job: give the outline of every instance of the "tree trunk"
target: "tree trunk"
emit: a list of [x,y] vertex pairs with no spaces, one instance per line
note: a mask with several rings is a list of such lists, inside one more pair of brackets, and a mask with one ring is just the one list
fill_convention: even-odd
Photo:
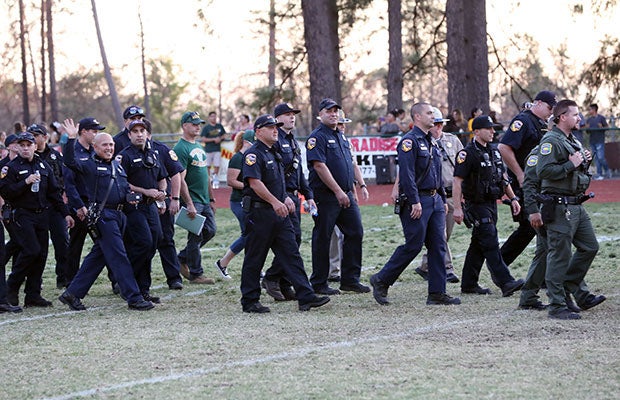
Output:
[[95,23],[96,31],[104,68],[104,73],[109,89],[116,121],[119,130],[124,128],[124,122],[122,116],[120,104],[111,72],[107,58],[99,24],[96,8],[95,0],[91,0],[93,15]]
[[276,52],[275,45],[276,41],[275,34],[276,29],[275,14],[275,0],[270,0],[269,23],[269,53],[268,76],[268,85],[271,89],[275,88],[275,81],[276,59]]
[[54,121],[58,121],[58,103],[56,83],[55,70],[54,50],[52,14],[52,6],[53,0],[47,0],[46,3],[47,37],[48,62],[49,66],[49,79],[51,120]]
[[403,75],[402,66],[403,68],[402,47],[402,29],[401,24],[402,20],[401,9],[401,0],[388,0],[388,30],[389,36],[388,40],[389,46],[389,59],[387,83],[387,109],[390,110],[402,108]]
[[148,86],[147,82],[146,67],[145,53],[144,36],[143,24],[140,9],[138,12],[138,16],[140,28],[141,50],[141,66],[143,82],[144,100],[145,113],[147,119],[152,120],[150,106],[150,100]]
[[475,107],[480,107],[484,113],[489,113],[488,53],[487,40],[485,0],[447,0],[446,7],[448,57],[447,62],[448,84],[448,102],[450,109],[460,108],[464,112],[464,116],[468,119],[470,110]]
[[45,26],[45,19],[47,4],[46,6],[47,1],[52,1],[50,0],[41,0],[41,16],[40,20],[41,26],[41,100],[41,108],[40,112],[41,116],[41,121],[47,121],[47,96],[46,77],[47,73],[46,68],[46,61],[45,63],[46,56],[45,45],[46,41]]
[[28,88],[27,65],[26,40],[25,23],[25,13],[23,0],[19,0],[19,9],[20,19],[19,23],[20,29],[20,45],[22,69],[22,103],[23,121],[26,125],[30,123],[30,116],[29,103]]
[[[304,23],[304,37],[308,58],[310,85],[310,98],[313,116],[318,115],[318,106],[322,98],[329,97],[341,104],[341,85],[339,67],[340,58],[339,51],[338,24],[338,13],[336,1],[330,0],[301,0]],[[317,119],[312,118],[314,125]]]

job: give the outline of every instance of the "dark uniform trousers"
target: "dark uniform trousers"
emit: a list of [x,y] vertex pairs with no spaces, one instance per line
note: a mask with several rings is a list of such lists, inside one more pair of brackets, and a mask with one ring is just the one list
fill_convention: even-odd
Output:
[[[511,265],[518,256],[522,254],[525,249],[536,235],[536,231],[532,227],[528,219],[528,217],[525,212],[520,212],[516,217],[518,220],[518,227],[508,238],[501,248],[501,255],[506,265]],[[515,193],[519,198],[519,203],[522,209],[524,208],[523,193],[521,188],[514,189]]]
[[159,251],[162,267],[166,276],[167,284],[171,284],[179,280],[180,266],[179,261],[177,256],[177,252],[174,240],[174,215],[171,214],[169,210],[170,201],[168,198],[166,201],[167,208],[165,213],[159,215],[160,223],[162,231],[162,235],[158,244],[157,250]]
[[87,226],[86,222],[79,219],[76,213],[71,213],[74,220],[74,226],[69,231],[69,245],[67,251],[67,261],[65,273],[65,279],[67,284],[70,284],[77,272],[80,266],[80,261],[82,257],[82,252],[87,234]]
[[56,264],[55,270],[57,278],[57,283],[63,285],[67,283],[66,273],[67,269],[67,258],[69,239],[67,232],[67,224],[63,214],[55,210],[50,210],[49,215],[49,222],[50,238],[53,245]]
[[85,258],[78,272],[67,289],[69,293],[80,299],[85,297],[88,291],[106,265],[110,269],[119,285],[120,292],[129,304],[144,300],[138,286],[123,243],[123,233],[125,229],[127,219],[122,211],[104,208],[100,219],[97,223],[101,236],[95,243],[90,252]]
[[151,261],[155,254],[160,239],[162,235],[160,222],[156,205],[155,203],[142,202],[135,207],[130,206],[126,208],[127,222],[130,228],[125,231],[127,255],[133,268],[135,278],[142,293],[146,294],[149,292],[151,284]]
[[4,232],[4,228],[2,223],[0,223],[0,304],[4,304],[7,303],[7,298],[6,275],[5,264],[4,260],[6,256],[5,236]]
[[[551,308],[560,308],[564,305],[565,293],[564,286],[573,294],[582,283],[588,270],[598,251],[599,247],[590,219],[583,205],[570,205],[562,206],[556,206],[555,213],[555,220],[547,224],[547,234],[548,244],[547,265],[553,265],[553,268],[547,268],[545,277]],[[574,294],[578,304],[586,301],[587,294]],[[566,208],[570,213],[570,222],[565,219]],[[575,246],[576,250],[573,255],[571,245]]]
[[474,225],[470,244],[467,252],[463,267],[461,287],[467,289],[477,287],[480,272],[485,259],[495,284],[501,288],[505,284],[514,280],[510,273],[506,263],[503,261],[498,242],[498,235],[496,227],[497,219],[497,205],[496,200],[482,203],[468,203],[468,209],[478,223]]
[[309,283],[304,269],[303,262],[298,250],[298,246],[295,240],[294,229],[289,217],[284,218],[278,217],[267,203],[257,203],[264,204],[265,208],[251,208],[246,217],[246,243],[242,274],[241,288],[242,294],[241,303],[243,308],[259,301],[261,292],[260,283],[260,274],[270,248],[282,262],[286,278],[290,281],[295,290],[297,298],[300,304],[306,303],[314,299],[314,293]]
[[26,280],[25,293],[27,298],[40,296],[41,291],[42,277],[48,252],[49,236],[49,221],[48,214],[49,210],[44,209],[39,212],[18,208],[15,211],[15,216],[13,226],[10,231],[12,238],[19,248],[15,258],[12,271],[7,280],[7,288],[9,292],[17,292],[22,283]]
[[[291,192],[287,191],[287,196],[295,203],[295,212],[289,215],[295,233],[295,237],[298,247],[300,246],[302,237],[301,230],[301,219],[300,200],[298,196]],[[265,279],[272,281],[277,281],[284,277],[284,266],[282,260],[277,257],[274,257],[271,267],[265,272]],[[289,283],[285,281],[281,284],[287,285]]]
[[431,196],[420,196],[420,203],[422,207],[422,216],[418,219],[411,219],[411,205],[409,204],[401,210],[400,217],[406,244],[397,247],[392,256],[377,275],[380,281],[391,286],[420,252],[424,244],[428,250],[429,279],[428,288],[429,293],[446,293],[446,271],[444,263],[446,250],[445,239],[445,210],[443,200],[437,193]]
[[326,288],[329,272],[329,247],[334,226],[338,226],[344,236],[341,269],[341,286],[359,283],[361,268],[363,229],[359,207],[353,197],[352,191],[347,193],[350,200],[350,207],[346,208],[340,206],[334,196],[330,196],[327,202],[315,193],[318,211],[318,216],[314,217],[315,224],[312,234],[312,256],[313,270],[310,281],[315,291]]

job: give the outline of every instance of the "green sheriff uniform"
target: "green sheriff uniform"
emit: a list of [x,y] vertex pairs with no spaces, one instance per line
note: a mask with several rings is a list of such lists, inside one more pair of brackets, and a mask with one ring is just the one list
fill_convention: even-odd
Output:
[[[548,241],[547,268],[545,279],[550,300],[549,313],[553,315],[566,310],[565,295],[565,287],[574,292],[583,280],[599,248],[589,216],[582,204],[583,200],[581,197],[589,186],[591,177],[587,172],[587,165],[582,164],[575,168],[568,156],[578,151],[582,152],[585,161],[586,157],[580,144],[571,134],[567,135],[556,127],[543,137],[540,144],[536,168],[537,175],[541,181],[541,193],[552,196],[554,209],[549,213],[553,220],[546,223]],[[577,250],[573,255],[570,249],[573,243]],[[576,298],[578,304],[588,300]]]

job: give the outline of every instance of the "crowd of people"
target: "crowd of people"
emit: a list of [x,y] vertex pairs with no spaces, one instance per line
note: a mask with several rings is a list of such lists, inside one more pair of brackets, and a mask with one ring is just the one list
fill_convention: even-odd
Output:
[[[557,101],[554,92],[541,91],[530,106],[513,119],[497,145],[495,138],[496,121],[475,108],[469,123],[473,138],[465,146],[456,136],[444,131],[446,122],[440,110],[422,101],[411,106],[411,126],[404,126],[404,110],[394,110],[380,131],[387,136],[406,131],[397,144],[399,171],[392,195],[405,239],[379,272],[370,277],[370,288],[361,282],[364,231],[358,201],[358,189],[367,200],[368,190],[344,131],[348,120],[338,102],[325,97],[318,106],[320,122],[305,141],[307,175],[295,131],[296,115],[301,111],[288,103],[277,104],[272,113],[258,116],[251,125],[245,115],[235,133],[235,152],[227,171],[227,184],[232,187],[230,206],[240,225],[240,235],[214,264],[222,279],[231,279],[227,268],[233,257],[244,251],[240,283],[242,311],[262,314],[271,310],[260,303],[261,287],[277,301],[297,301],[301,312],[324,305],[341,292],[370,293],[380,305],[389,305],[388,290],[425,246],[422,263],[415,271],[428,281],[427,305],[459,305],[462,300],[447,293],[446,282],[460,283],[461,294],[488,295],[492,292],[477,283],[485,260],[493,282],[506,298],[521,289],[519,309],[548,310],[549,318],[578,319],[581,312],[604,302],[606,296],[590,293],[584,279],[599,247],[583,204],[591,177],[588,171],[592,156],[573,135],[582,120],[574,100]],[[149,310],[162,301],[150,293],[152,260],[159,251],[169,290],[183,290],[183,277],[191,284],[214,284],[215,280],[206,276],[200,250],[216,233],[213,190],[217,189],[222,141],[229,137],[213,111],[205,122],[197,111],[187,111],[180,117],[181,137],[172,149],[152,138],[152,127],[142,108],[133,104],[124,111],[125,128],[112,138],[96,118],[68,119],[54,127],[65,136],[62,154],[50,146],[50,133],[44,124],[34,124],[4,139],[9,154],[1,160],[0,188],[4,225],[11,239],[1,238],[0,312],[21,312],[19,294],[23,285],[25,307],[49,307],[53,303],[40,295],[50,234],[55,251],[57,287],[63,291],[58,300],[75,311],[87,309],[82,301],[105,266],[112,289],[134,310]],[[460,280],[456,273],[448,243],[455,222],[473,228]],[[497,231],[497,203],[501,198],[510,205],[518,228],[500,249]],[[313,215],[311,273],[308,277],[300,251],[302,206]],[[536,253],[525,280],[512,277],[509,266],[536,235]],[[197,232],[188,231],[185,247],[177,252],[174,238],[176,213],[204,220]],[[607,125],[592,105],[587,126],[601,128]],[[81,255],[87,234],[95,244],[83,261]],[[544,305],[537,292],[546,285],[550,302]],[[270,249],[275,255],[269,269],[264,264]],[[5,283],[5,266],[11,261],[11,271]],[[598,174],[605,172],[604,156]],[[338,290],[329,282],[339,282]],[[462,126],[468,126],[460,113]]]

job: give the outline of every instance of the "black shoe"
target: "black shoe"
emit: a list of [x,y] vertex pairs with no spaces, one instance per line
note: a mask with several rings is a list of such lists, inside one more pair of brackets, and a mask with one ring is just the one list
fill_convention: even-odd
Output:
[[114,294],[119,295],[120,293],[120,288],[119,284],[115,282],[116,283],[112,283],[112,290]]
[[268,295],[272,297],[277,301],[286,301],[286,299],[282,293],[280,289],[280,285],[279,282],[272,281],[265,278],[264,278],[261,283],[261,287],[265,289]]
[[502,291],[502,296],[505,297],[509,297],[515,292],[521,289],[525,283],[523,279],[517,279],[519,280],[514,280],[503,285],[501,289]]
[[173,281],[175,282],[171,282],[168,286],[169,286],[169,290],[181,290],[183,289],[183,285],[182,282],[178,281]]
[[478,285],[475,287],[466,288],[462,287],[461,289],[461,293],[466,294],[490,295],[493,294],[491,290],[487,288],[482,288],[482,287]]
[[67,291],[64,291],[58,298],[60,302],[64,304],[69,306],[72,310],[77,311],[81,311],[86,310],[86,308],[83,304],[80,299],[76,297]]
[[269,307],[263,306],[260,302],[256,302],[244,307],[243,308],[243,312],[250,313],[269,313],[270,311]]
[[592,308],[600,304],[606,300],[606,297],[603,295],[597,295],[589,294],[585,303],[579,304],[579,307],[583,310],[587,310]]
[[67,283],[63,281],[57,281],[56,285],[57,289],[62,290],[68,287]]
[[132,310],[143,311],[149,310],[154,308],[154,306],[152,302],[144,300],[140,300],[138,301],[133,303],[129,303],[128,305],[128,309]]
[[328,286],[324,286],[326,287],[318,288],[319,289],[315,288],[314,289],[315,294],[328,295],[328,296],[333,295],[338,295],[341,293],[338,289],[334,289]]
[[446,281],[450,283],[459,283],[460,281],[460,279],[452,272],[448,272],[446,276]]
[[25,307],[51,307],[53,304],[49,301],[40,296],[37,296],[33,297],[26,297],[25,300]]
[[580,314],[576,313],[573,312],[566,308],[561,308],[561,309],[549,311],[548,317],[550,318],[564,320],[572,320],[581,319],[581,318]]
[[0,313],[19,313],[23,311],[21,307],[12,305],[7,303],[1,303],[0,306]]
[[369,293],[370,291],[370,287],[364,285],[358,282],[354,282],[356,283],[348,284],[341,284],[340,286],[340,290],[343,291],[353,292],[360,293]]
[[518,308],[524,310],[536,310],[540,311],[545,310],[548,306],[539,301],[537,301],[537,302],[533,304],[529,304],[519,305]]
[[312,308],[315,308],[320,307],[326,304],[331,300],[328,296],[324,296],[320,297],[316,296],[315,297],[312,301],[308,302],[302,304],[301,302],[299,305],[299,311],[308,311]]
[[341,277],[339,276],[331,276],[329,277],[328,278],[328,282],[339,282],[341,281]]
[[161,302],[159,297],[150,295],[149,293],[143,293],[143,297],[146,302],[152,302],[150,303],[160,304]]
[[457,297],[453,297],[445,293],[433,293],[428,295],[426,303],[428,305],[457,305],[461,304],[461,300]]
[[425,281],[428,281],[428,271],[425,271],[419,267],[418,266],[415,270],[415,272],[421,276]]
[[370,283],[373,288],[373,296],[377,302],[381,305],[386,305],[390,304],[390,303],[387,297],[388,293],[388,285],[386,285],[380,281],[376,274],[370,277]]
[[283,285],[285,286],[280,285],[280,290],[286,301],[290,301],[297,300],[296,294],[293,288],[289,285]]
[[565,297],[565,300],[566,306],[569,310],[573,312],[578,313],[581,311],[582,311],[580,307],[579,308],[573,300],[570,294],[567,293]]
[[18,291],[14,291],[10,289],[8,289],[7,294],[7,303],[13,306],[19,306],[19,300]]

